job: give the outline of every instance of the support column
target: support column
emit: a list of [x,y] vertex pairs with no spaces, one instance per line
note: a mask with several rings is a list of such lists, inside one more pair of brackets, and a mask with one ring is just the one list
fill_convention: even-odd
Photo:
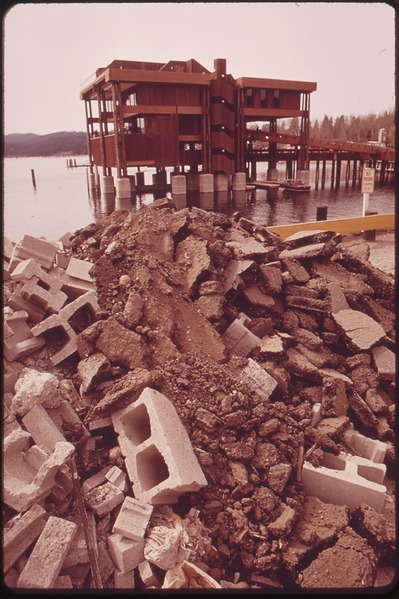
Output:
[[100,178],[100,183],[101,195],[108,194],[115,194],[114,181],[113,176],[109,175],[102,175]]
[[199,188],[200,192],[204,193],[213,192],[214,190],[214,175],[210,173],[206,173],[208,174],[200,174],[199,177]]
[[226,174],[224,173],[215,173],[214,178],[214,187],[215,191],[227,191],[228,189],[228,178]]
[[297,180],[301,180],[306,184],[304,185],[309,185],[310,179],[310,171],[308,170],[298,170],[297,173],[296,178]]
[[127,176],[126,178],[117,178],[116,181],[116,195],[117,199],[130,199],[131,197],[131,185],[130,180]]
[[171,178],[171,189],[172,195],[185,195],[187,190],[187,185],[186,176],[184,175],[172,175]]
[[232,183],[232,190],[235,191],[241,191],[246,189],[246,174],[243,172],[238,172],[233,174]]

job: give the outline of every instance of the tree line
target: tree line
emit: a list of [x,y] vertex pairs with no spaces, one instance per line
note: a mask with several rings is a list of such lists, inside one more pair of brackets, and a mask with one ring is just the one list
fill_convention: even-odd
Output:
[[[387,133],[387,145],[391,146],[395,146],[395,114],[393,109],[377,114],[368,114],[364,116],[344,115],[334,118],[326,114],[322,120],[314,119],[310,124],[310,137],[326,139],[334,139],[343,141],[362,142],[378,141],[378,137],[380,129],[385,129]],[[295,117],[291,119],[285,119],[279,126],[279,132],[284,133],[289,133],[297,135],[300,133],[300,122],[299,118]]]

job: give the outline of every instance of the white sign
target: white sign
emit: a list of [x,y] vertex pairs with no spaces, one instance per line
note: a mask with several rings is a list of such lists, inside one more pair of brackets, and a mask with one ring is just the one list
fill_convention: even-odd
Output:
[[375,169],[373,168],[364,168],[362,172],[362,176],[361,191],[363,193],[373,193],[374,191],[374,185]]

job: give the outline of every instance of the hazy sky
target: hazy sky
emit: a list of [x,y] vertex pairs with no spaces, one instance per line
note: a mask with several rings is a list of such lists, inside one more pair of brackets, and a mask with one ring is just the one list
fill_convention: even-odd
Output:
[[379,113],[394,106],[394,9],[385,3],[278,3],[274,2],[222,3],[90,3],[39,3],[17,4],[3,17],[4,71],[4,132],[45,134],[60,131],[86,131],[85,109],[79,95],[82,84],[101,66],[106,66],[115,59],[163,62],[194,58],[212,72],[214,58],[227,58],[227,72],[236,78],[246,76],[312,81],[317,82],[318,88],[311,96],[311,119],[322,119],[325,114],[331,116]]

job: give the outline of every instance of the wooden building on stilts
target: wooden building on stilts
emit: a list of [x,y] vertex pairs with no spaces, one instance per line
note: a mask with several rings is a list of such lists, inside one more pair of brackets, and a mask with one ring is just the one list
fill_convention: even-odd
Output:
[[[317,83],[250,77],[235,78],[226,72],[226,59],[215,59],[213,73],[193,59],[185,61],[171,61],[163,63],[115,60],[106,67],[98,69],[91,81],[82,88],[80,96],[85,103],[89,156],[92,169],[100,170],[103,179],[112,178],[112,168],[120,181],[132,179],[129,169],[134,169],[137,188],[145,184],[142,167],[155,167],[154,184],[157,189],[166,188],[167,169],[172,169],[173,179],[178,186],[208,191],[227,188],[244,189],[252,167],[252,178],[257,164],[251,160],[253,139],[267,142],[268,180],[277,179],[278,119],[297,117],[300,124],[296,145],[297,177],[306,180],[309,170],[309,145],[310,94],[317,88]],[[254,122],[263,124],[254,138]]]

